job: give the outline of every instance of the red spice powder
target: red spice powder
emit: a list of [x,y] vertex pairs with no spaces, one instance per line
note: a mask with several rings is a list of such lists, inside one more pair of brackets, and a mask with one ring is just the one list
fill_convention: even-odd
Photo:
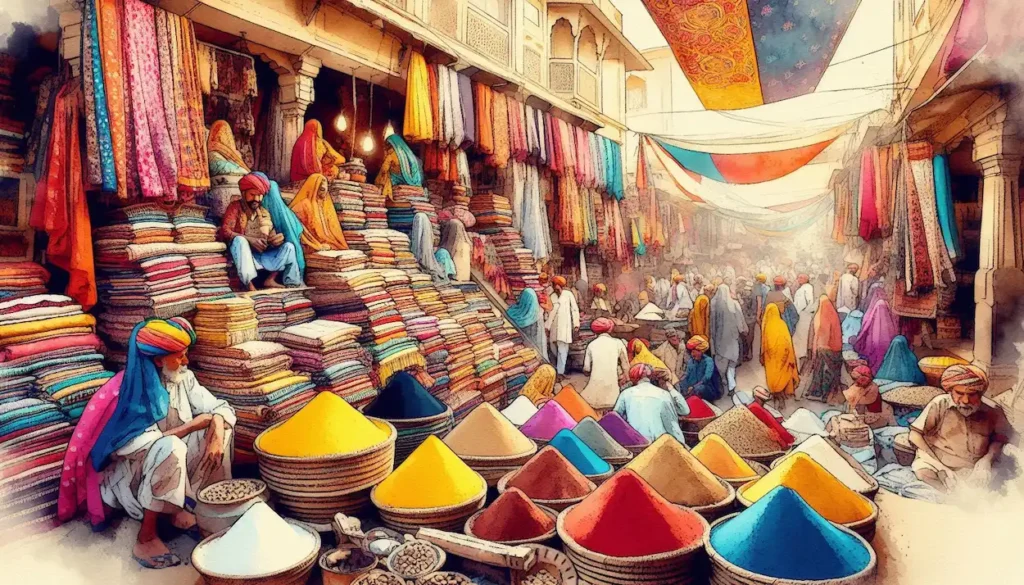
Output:
[[623,469],[599,487],[596,491],[566,513],[564,524],[565,530],[578,544],[591,551],[615,557],[645,556],[679,550],[702,539],[705,526],[697,512],[671,504],[632,470]]
[[690,409],[690,413],[686,418],[705,418],[714,416],[714,412],[707,404],[704,400],[697,396],[692,396],[686,399],[686,402]]
[[497,542],[517,541],[536,538],[554,529],[555,521],[534,503],[520,490],[513,488],[506,491],[501,495],[475,519],[472,529],[473,535],[481,539]]
[[546,446],[525,464],[506,484],[507,488],[516,487],[532,499],[547,500],[559,500],[583,497],[592,491],[592,483],[584,476],[558,451],[554,447]]

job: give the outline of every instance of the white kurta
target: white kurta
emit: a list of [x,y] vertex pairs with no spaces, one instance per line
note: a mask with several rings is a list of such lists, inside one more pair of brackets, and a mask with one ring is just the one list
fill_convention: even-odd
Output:
[[549,332],[549,343],[572,343],[574,330],[580,327],[580,315],[578,305],[575,297],[571,292],[564,290],[559,294],[552,292],[550,298],[553,306],[546,323],[546,327]]
[[[150,427],[115,453],[112,463],[103,471],[101,494],[106,505],[123,508],[133,519],[141,520],[145,509],[160,513],[176,511],[184,506],[186,496],[193,499],[200,489],[214,482],[230,478],[233,446],[232,433],[236,420],[234,410],[227,402],[216,398],[198,382],[191,371],[186,371],[178,382],[164,382],[170,398],[167,418]],[[162,434],[167,430],[186,424],[201,414],[219,414],[230,428],[224,431],[223,459],[220,467],[202,477],[196,472],[206,448],[205,429],[191,433],[183,439]]]
[[629,368],[629,362],[625,344],[622,340],[613,337],[606,333],[602,333],[588,344],[583,367],[585,373],[589,373],[590,377],[587,384],[581,393],[582,397],[593,407],[600,409],[613,407],[619,395],[619,376],[628,372]]
[[674,285],[674,290],[675,302],[668,314],[668,319],[677,319],[680,315],[680,311],[690,311],[693,307],[693,297],[688,286],[681,282]]
[[859,300],[859,287],[860,289],[859,279],[854,275],[847,273],[842,276],[839,281],[836,300],[836,307],[838,311],[842,311],[851,312],[857,308]]
[[809,284],[804,284],[799,288],[794,296],[794,306],[797,310],[799,314],[799,319],[793,337],[793,342],[796,358],[803,358],[807,356],[808,352],[808,344],[810,329],[812,325],[816,308],[813,287]]

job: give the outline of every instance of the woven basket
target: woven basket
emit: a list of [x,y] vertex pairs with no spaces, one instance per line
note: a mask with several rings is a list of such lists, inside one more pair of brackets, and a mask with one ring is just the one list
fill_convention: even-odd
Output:
[[512,575],[512,585],[522,585],[527,577],[544,571],[556,578],[558,585],[576,585],[580,582],[577,572],[567,556],[554,548],[535,544],[526,545],[535,551],[536,561],[531,569],[524,571],[514,571]]
[[268,454],[260,448],[260,440],[263,434],[283,423],[277,423],[261,433],[254,442],[261,477],[268,485],[285,513],[297,519],[319,525],[330,524],[337,512],[353,516],[369,507],[369,490],[393,472],[397,432],[392,424],[369,416],[371,421],[389,431],[389,438],[380,444],[350,454],[312,457],[286,457]]
[[699,514],[709,522],[711,522],[729,513],[733,510],[736,502],[736,489],[728,482],[719,478],[720,483],[727,488],[728,494],[723,500],[714,504],[703,506],[690,506],[691,509]]
[[335,549],[327,549],[320,555],[318,564],[320,568],[322,577],[323,585],[350,585],[357,578],[376,569],[379,563],[377,557],[368,552],[372,557],[372,563],[365,567],[357,569],[353,572],[349,573],[344,573],[327,566],[327,558],[333,553]]
[[904,466],[911,466],[916,456],[917,447],[910,442],[910,432],[894,436],[893,450],[898,463]]
[[518,469],[537,453],[538,448],[535,442],[531,450],[519,455],[499,457],[488,457],[463,455],[456,453],[469,467],[483,476],[489,487],[495,487],[502,476]]
[[[556,528],[553,526],[550,531],[542,535],[529,539],[510,541],[494,541],[508,546],[513,546],[529,544],[553,544],[557,538]],[[472,515],[466,522],[463,530],[466,535],[479,538],[473,531],[473,526],[478,517],[485,511],[481,510]],[[539,506],[544,513],[555,522],[559,513],[549,507]]]
[[[859,521],[840,524],[843,526],[855,532],[868,541],[873,539],[875,532],[879,513],[879,509],[876,503],[872,500],[863,495],[859,494],[868,503],[871,509],[871,514],[867,517]],[[744,508],[750,507],[753,503],[744,496],[745,486],[737,490],[737,499]]]
[[309,553],[301,560],[289,568],[270,574],[243,577],[222,575],[203,567],[202,562],[198,562],[202,557],[196,554],[203,548],[224,535],[227,529],[218,532],[204,539],[196,546],[191,555],[191,564],[201,576],[204,583],[208,585],[304,585],[308,580],[319,556],[321,542],[319,534],[311,528],[302,523],[285,518],[285,521],[306,531],[312,535],[315,540],[314,545]]
[[[221,481],[206,487],[197,494],[198,504],[195,511],[198,526],[203,537],[205,537],[231,527],[248,509],[258,501],[269,502],[269,493],[266,483],[260,480],[244,479],[230,479]],[[207,496],[218,487],[226,484],[238,484],[242,486],[242,493],[238,498],[228,501],[213,501]]]
[[[559,500],[549,500],[530,498],[535,504],[546,507],[558,512],[578,503],[595,490],[597,486],[592,481],[587,494],[579,497]],[[508,483],[517,471],[511,471],[500,479],[497,485],[497,491],[502,495],[506,490]]]
[[650,446],[650,442],[642,445],[624,446],[624,448],[631,452],[634,456],[634,457],[638,455],[643,452],[646,448]]
[[717,418],[718,418],[718,415],[712,415],[714,416],[699,418],[679,417],[679,421],[680,427],[683,432],[698,433],[708,424]]
[[432,434],[442,437],[454,427],[454,416],[450,407],[442,413],[434,416],[411,419],[386,419],[396,430],[398,434],[395,446],[395,466],[399,465],[421,444]]
[[[854,458],[844,451],[840,449],[836,451],[848,461],[860,477],[870,484],[868,488],[852,490],[874,501],[874,499],[878,492],[880,487],[876,479],[861,468],[859,463]],[[777,467],[782,462],[784,458],[780,458],[771,464],[771,469]]]
[[353,581],[351,585],[367,585],[371,583],[377,583],[379,578],[385,575],[388,580],[389,585],[407,585],[406,580],[399,576],[391,572],[378,569],[374,569],[368,573],[360,576]]
[[918,365],[924,374],[928,385],[937,387],[941,386],[941,377],[945,369],[953,365],[962,364],[967,364],[967,361],[955,356],[931,356],[920,359]]
[[[557,532],[564,544],[564,551],[575,567],[581,582],[593,585],[628,585],[632,584],[655,585],[695,585],[707,582],[707,560],[703,545],[703,539],[698,539],[688,547],[675,551],[639,557],[615,557],[588,550],[575,542],[565,529],[564,520],[571,507],[560,513],[557,522]],[[707,521],[700,517],[705,536],[710,528]]]
[[[711,529],[704,534],[704,546],[710,561],[710,585],[874,585],[877,557],[874,551],[867,541],[859,534],[841,525],[835,525],[841,530],[854,536],[867,550],[869,554],[869,561],[867,566],[861,571],[853,575],[837,579],[817,580],[796,580],[771,577],[751,572],[736,565],[725,559],[711,544]],[[727,521],[737,514],[733,514],[722,518],[714,522],[711,526],[712,531],[718,525]]]
[[604,457],[605,461],[612,465],[615,470],[619,469],[630,462],[633,459],[634,455],[631,451],[630,454],[619,457]]
[[427,544],[434,553],[434,561],[428,569],[416,574],[404,574],[396,567],[395,562],[398,554],[410,545],[417,541],[413,540],[402,544],[394,549],[388,556],[386,560],[385,565],[389,571],[396,575],[406,579],[414,579],[425,576],[438,571],[444,566],[447,556],[444,550],[434,544],[424,541],[418,541]]
[[466,575],[461,573],[449,571],[436,571],[436,572],[417,578],[413,585],[431,585],[434,583],[433,579],[437,577],[442,578],[441,582],[448,583],[457,583],[460,585],[472,585],[473,581]]
[[598,487],[613,475],[615,471],[614,466],[608,471],[602,474],[588,475],[584,476],[591,481]]
[[381,520],[385,526],[399,532],[415,535],[420,528],[432,528],[452,532],[461,531],[468,517],[482,508],[484,504],[488,487],[481,476],[481,481],[485,484],[477,495],[467,502],[456,505],[432,508],[398,508],[384,505],[376,499],[376,486],[370,492],[370,500],[379,511]]
[[786,454],[787,451],[782,450],[764,454],[750,454],[738,453],[742,458],[759,463],[765,466],[769,466],[778,458]]

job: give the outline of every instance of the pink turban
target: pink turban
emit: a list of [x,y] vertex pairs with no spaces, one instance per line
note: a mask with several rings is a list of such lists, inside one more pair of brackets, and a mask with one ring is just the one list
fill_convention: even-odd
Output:
[[591,323],[591,329],[594,333],[599,334],[610,332],[614,327],[614,322],[610,319],[603,317],[595,320]]
[[257,190],[260,194],[264,195],[269,192],[270,186],[269,179],[262,173],[254,172],[246,175],[240,179],[238,184],[240,191],[244,192],[253,189]]
[[644,363],[639,363],[630,367],[629,374],[630,380],[635,384],[639,382],[641,379],[650,378],[654,371],[653,367]]
[[957,387],[964,387],[965,391],[969,393],[983,392],[987,390],[989,383],[987,376],[984,371],[976,366],[963,364],[958,364],[946,368],[941,377],[941,387],[948,392]]

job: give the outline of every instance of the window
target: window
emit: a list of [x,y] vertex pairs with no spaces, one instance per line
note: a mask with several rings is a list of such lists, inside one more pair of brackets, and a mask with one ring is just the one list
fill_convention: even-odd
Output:
[[578,51],[578,62],[590,71],[596,73],[597,71],[599,59],[596,36],[592,28],[588,26],[584,28],[580,35]]
[[631,75],[626,79],[627,107],[627,111],[634,112],[643,110],[647,107],[646,92],[646,81],[635,75]]
[[527,21],[537,26],[541,26],[541,15],[539,7],[530,2],[526,2],[524,5],[524,16]]
[[508,26],[510,22],[510,0],[469,0],[470,4],[503,25]]
[[568,20],[563,18],[558,20],[552,28],[550,39],[550,50],[551,58],[556,59],[573,59],[574,55],[574,39],[571,26]]

